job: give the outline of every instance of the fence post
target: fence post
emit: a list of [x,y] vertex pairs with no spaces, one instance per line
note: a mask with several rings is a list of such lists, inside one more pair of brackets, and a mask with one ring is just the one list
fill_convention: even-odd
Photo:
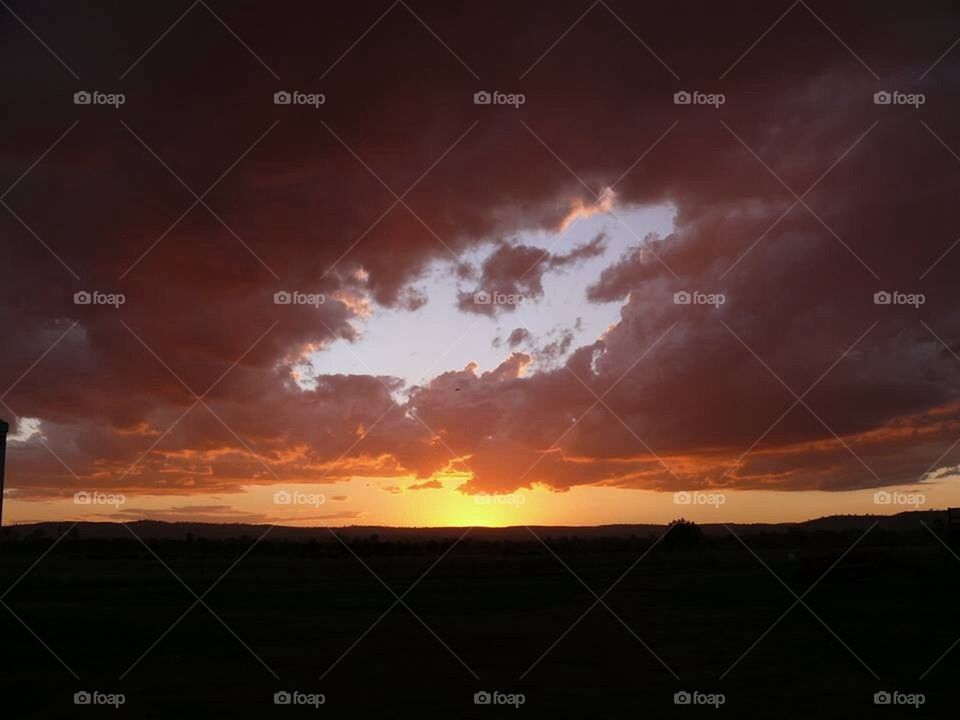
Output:
[[5,459],[6,439],[9,428],[9,424],[0,419],[0,528],[2,528],[2,521],[4,478]]

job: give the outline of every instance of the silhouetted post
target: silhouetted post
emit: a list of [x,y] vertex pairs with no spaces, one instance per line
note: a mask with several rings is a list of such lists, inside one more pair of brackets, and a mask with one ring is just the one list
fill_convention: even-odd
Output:
[[948,541],[951,544],[956,545],[960,545],[960,508],[947,508],[947,519]]
[[6,446],[6,439],[9,428],[8,424],[0,419],[0,527],[2,527],[3,494],[4,484],[5,452]]

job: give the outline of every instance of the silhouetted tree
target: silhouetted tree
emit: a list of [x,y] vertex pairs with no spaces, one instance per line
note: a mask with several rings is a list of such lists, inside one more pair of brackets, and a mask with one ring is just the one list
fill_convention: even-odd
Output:
[[669,523],[668,529],[663,541],[667,548],[674,550],[688,550],[696,547],[703,541],[703,534],[701,528],[693,522],[680,518]]

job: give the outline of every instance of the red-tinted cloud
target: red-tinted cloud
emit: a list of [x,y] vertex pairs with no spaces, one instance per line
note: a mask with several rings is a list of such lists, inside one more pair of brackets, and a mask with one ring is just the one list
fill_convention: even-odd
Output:
[[[958,435],[960,321],[955,283],[960,251],[948,251],[960,231],[960,166],[955,157],[960,55],[940,57],[960,29],[952,4],[810,4],[830,29],[799,5],[737,63],[782,11],[757,2],[730,8],[678,2],[660,9],[609,3],[649,48],[599,5],[527,73],[533,62],[584,12],[578,3],[515,5],[504,1],[467,9],[425,2],[413,6],[456,56],[399,6],[320,80],[316,80],[389,7],[327,8],[294,5],[266,13],[216,8],[281,82],[208,14],[189,15],[120,81],[115,80],[174,18],[120,6],[97,17],[19,7],[17,12],[84,77],[82,86],[127,94],[122,109],[75,106],[77,83],[12,17],[4,17],[0,85],[15,102],[1,122],[10,147],[2,163],[7,210],[0,211],[0,323],[7,341],[0,359],[3,401],[17,415],[41,418],[44,436],[11,448],[11,481],[23,495],[46,495],[92,485],[150,492],[225,492],[252,483],[329,481],[354,475],[427,478],[450,467],[474,472],[466,489],[506,491],[538,482],[560,489],[586,483],[661,488],[701,486],[835,489],[914,481],[928,469],[957,463],[948,452]],[[432,263],[450,261],[469,280],[463,251],[496,245],[475,276],[477,289],[542,296],[542,275],[599,253],[603,238],[565,254],[500,240],[528,230],[558,230],[577,208],[593,208],[615,184],[618,217],[631,207],[670,202],[678,211],[675,232],[659,239],[636,227],[637,245],[587,287],[570,288],[587,302],[620,304],[620,321],[593,344],[573,349],[561,336],[552,356],[572,352],[564,366],[525,375],[531,355],[515,353],[493,372],[444,372],[396,404],[397,379],[334,375],[305,391],[290,376],[296,361],[337,337],[354,338],[369,303],[413,309],[428,301],[418,283]],[[321,109],[273,105],[273,92],[292,88],[326,93]],[[473,105],[480,89],[525,93],[523,107]],[[922,108],[873,104],[879,89],[925,94]],[[74,304],[74,292],[124,293],[119,309]],[[724,93],[722,107],[673,104],[679,90]],[[874,304],[879,290],[924,294],[922,307]],[[723,305],[675,304],[675,293],[723,295]],[[275,292],[323,295],[323,303],[276,305]],[[490,313],[470,292],[460,299],[461,310]]]

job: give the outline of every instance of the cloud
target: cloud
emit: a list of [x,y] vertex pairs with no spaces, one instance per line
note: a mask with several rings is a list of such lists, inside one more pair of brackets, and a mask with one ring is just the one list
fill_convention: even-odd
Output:
[[[520,244],[516,245],[502,243],[483,261],[477,285],[473,290],[460,292],[458,296],[459,308],[466,312],[492,315],[499,311],[513,311],[520,302],[533,301],[543,296],[542,279],[547,272],[558,271],[588,259],[602,255],[605,249],[606,233],[600,233],[591,240],[575,247],[568,254],[555,254],[539,248]],[[497,302],[497,296],[522,299],[518,302]],[[478,299],[479,293],[488,297],[487,303]]]
[[514,348],[523,343],[529,341],[532,337],[531,333],[525,328],[515,328],[510,334],[507,339],[507,343],[510,348]]
[[406,491],[414,491],[432,489],[442,489],[443,485],[437,480],[431,480],[420,483],[417,483],[407,486]]
[[[46,153],[78,116],[71,82],[27,33],[14,33],[0,51],[4,68],[37,67],[27,75],[6,78],[15,102],[0,123],[13,148],[0,164],[9,185],[41,158],[5,197],[0,292],[2,413],[39,420],[38,432],[10,446],[8,484],[24,497],[45,498],[92,486],[146,494],[227,493],[274,482],[332,483],[355,477],[428,479],[450,466],[473,474],[465,489],[504,492],[537,484],[559,490],[586,484],[663,489],[704,486],[834,490],[909,482],[956,463],[960,320],[956,289],[959,172],[945,144],[957,150],[958,57],[948,54],[919,82],[949,38],[946,26],[898,2],[825,9],[823,20],[890,84],[928,94],[923,111],[873,104],[878,82],[825,28],[797,7],[718,82],[707,80],[733,64],[776,18],[765,3],[745,3],[736,13],[681,1],[658,9],[618,8],[676,74],[727,96],[722,108],[673,104],[678,81],[616,21],[599,12],[544,56],[522,81],[528,103],[520,110],[473,106],[474,78],[413,19],[394,12],[325,78],[323,116],[271,104],[276,81],[228,35],[185,21],[177,35],[196,52],[174,54],[167,38],[130,72],[127,126],[90,113]],[[528,231],[560,232],[572,218],[612,210],[608,231],[633,238],[633,247],[578,293],[587,302],[619,304],[619,319],[601,336],[579,347],[562,331],[482,374],[472,364],[406,389],[396,377],[326,375],[304,390],[291,374],[307,353],[329,352],[335,338],[354,340],[381,307],[413,312],[428,302],[420,283],[430,267],[446,262],[462,286],[455,303],[464,313],[494,315],[515,306],[475,303],[477,290],[542,298],[544,277],[603,254],[604,234],[561,254],[513,240]],[[517,77],[583,10],[572,2],[546,15],[534,7],[504,3],[466,15],[441,3],[419,9],[427,23],[484,76]],[[227,15],[226,22],[286,77],[308,57],[326,66],[372,21],[364,9],[345,8],[336,23],[304,22],[315,9],[299,13]],[[130,36],[146,21],[129,10],[107,20],[67,9],[44,37],[70,59]],[[667,203],[676,208],[676,226],[664,238],[620,225],[627,210]],[[121,308],[74,304],[78,291],[123,292]],[[879,291],[925,295],[922,306],[873,304]],[[723,304],[675,304],[676,293],[724,296]],[[282,290],[322,298],[324,302],[274,304]],[[401,58],[408,73],[383,73]],[[487,252],[478,268],[463,259]]]

